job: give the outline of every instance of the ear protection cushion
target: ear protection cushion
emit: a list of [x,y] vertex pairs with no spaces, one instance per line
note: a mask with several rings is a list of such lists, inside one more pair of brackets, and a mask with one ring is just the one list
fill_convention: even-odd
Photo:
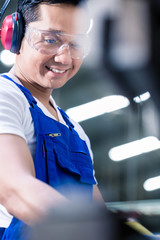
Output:
[[4,20],[2,24],[1,31],[1,41],[4,48],[14,53],[18,53],[20,48],[22,39],[24,35],[23,21],[21,16],[20,13],[16,12],[11,15],[7,16]]
[[11,47],[10,51],[14,53],[18,53],[20,49],[22,39],[24,35],[23,21],[22,20],[20,13],[17,12],[12,14],[13,29],[12,40]]

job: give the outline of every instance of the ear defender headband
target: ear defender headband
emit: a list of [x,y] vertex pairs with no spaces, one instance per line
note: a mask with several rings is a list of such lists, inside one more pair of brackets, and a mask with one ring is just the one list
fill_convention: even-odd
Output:
[[[23,21],[21,16],[20,13],[16,12],[6,17],[3,22],[0,31],[0,36],[2,44],[5,49],[10,51],[14,53],[18,53],[21,45],[21,43],[23,36]],[[0,12],[0,21],[2,17],[10,1],[11,0],[6,0]]]

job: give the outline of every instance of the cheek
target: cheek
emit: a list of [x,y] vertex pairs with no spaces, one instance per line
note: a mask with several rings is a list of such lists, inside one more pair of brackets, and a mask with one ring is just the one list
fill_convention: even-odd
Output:
[[23,63],[23,67],[28,69],[30,73],[31,72],[34,72],[38,70],[40,74],[42,71],[44,71],[46,60],[47,62],[46,56],[43,55],[38,53],[37,51],[33,49],[29,46],[28,46],[27,42],[23,41],[22,44],[20,51],[20,56],[22,57],[21,62],[21,66]]
[[72,64],[73,67],[71,72],[70,73],[69,79],[70,77],[70,79],[76,75],[80,68],[82,64],[82,61],[78,60],[73,60],[73,66]]
[[78,72],[81,66],[83,61],[81,60],[75,60],[77,59],[73,60],[73,63],[75,74]]

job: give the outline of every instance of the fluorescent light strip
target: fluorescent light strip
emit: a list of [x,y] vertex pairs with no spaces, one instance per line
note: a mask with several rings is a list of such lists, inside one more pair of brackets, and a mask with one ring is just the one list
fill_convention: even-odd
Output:
[[160,189],[160,176],[156,176],[158,177],[154,177],[149,179],[145,181],[143,186],[146,191],[153,191],[159,189]]
[[148,100],[151,96],[149,92],[147,92],[140,95],[141,96],[136,96],[133,100],[137,103],[143,102]]
[[155,150],[160,149],[160,143],[159,139],[153,136],[151,136],[135,141],[122,145],[115,147],[111,149],[110,149],[109,153],[108,153],[111,160],[116,161],[121,161],[125,159],[129,158],[145,153]]
[[66,112],[71,118],[78,122],[80,122],[106,113],[112,112],[126,107],[129,106],[130,102],[129,101],[126,97],[118,95],[111,95],[113,96],[108,96],[85,104],[68,109]]

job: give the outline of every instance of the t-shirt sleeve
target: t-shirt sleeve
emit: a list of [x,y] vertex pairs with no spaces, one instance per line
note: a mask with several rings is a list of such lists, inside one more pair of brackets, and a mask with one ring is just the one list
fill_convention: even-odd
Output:
[[21,92],[15,84],[9,81],[5,81],[4,79],[0,79],[0,134],[14,134],[20,136],[25,139],[25,137],[23,127],[23,120],[24,108],[23,104],[24,100],[23,94]]

